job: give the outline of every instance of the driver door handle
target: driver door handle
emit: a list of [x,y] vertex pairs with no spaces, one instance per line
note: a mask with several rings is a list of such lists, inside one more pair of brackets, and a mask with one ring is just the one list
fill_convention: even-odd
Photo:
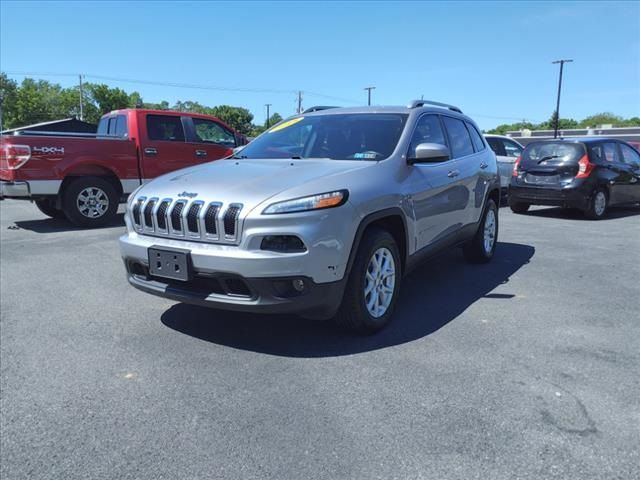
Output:
[[157,153],[157,149],[152,147],[148,147],[144,148],[144,154],[147,155],[156,155]]
[[453,171],[449,171],[447,175],[450,178],[454,178],[458,176],[460,172],[457,170],[451,170]]
[[195,150],[195,155],[200,158],[208,156],[207,155],[207,151],[205,150]]

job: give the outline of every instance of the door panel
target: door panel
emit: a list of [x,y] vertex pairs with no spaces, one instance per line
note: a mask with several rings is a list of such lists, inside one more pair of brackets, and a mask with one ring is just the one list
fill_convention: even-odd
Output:
[[624,198],[626,202],[640,202],[640,155],[636,150],[629,146],[621,143],[620,145],[621,161],[625,164],[628,177],[628,181],[624,186]]
[[176,115],[159,115],[151,114],[146,116],[146,138],[141,142],[142,168],[144,179],[150,179],[194,164],[193,157],[193,147],[185,143],[185,131],[181,117]]
[[189,120],[193,125],[193,138],[189,140],[194,143],[194,157],[197,162],[201,161],[204,162],[220,159],[231,155],[236,144],[235,134],[222,125],[212,120],[199,118],[193,118]]
[[441,163],[429,164],[414,164],[408,183],[410,190],[415,216],[417,249],[421,249],[458,231],[464,222],[465,208],[469,200],[469,193],[460,178],[458,162],[454,160]]

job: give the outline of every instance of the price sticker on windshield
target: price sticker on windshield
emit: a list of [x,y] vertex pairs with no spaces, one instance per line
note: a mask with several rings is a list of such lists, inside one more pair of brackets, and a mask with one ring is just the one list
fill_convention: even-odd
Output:
[[282,123],[273,127],[273,128],[268,131],[268,133],[273,133],[282,130],[291,126],[299,122],[305,118],[303,117],[298,117],[285,121]]

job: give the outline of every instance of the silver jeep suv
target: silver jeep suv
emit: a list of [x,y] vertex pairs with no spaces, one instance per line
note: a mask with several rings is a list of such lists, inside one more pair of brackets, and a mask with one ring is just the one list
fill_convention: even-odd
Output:
[[170,173],[138,188],[129,198],[126,215],[127,232],[119,241],[130,284],[148,293],[180,301],[229,310],[271,313],[294,313],[304,317],[335,318],[340,325],[365,332],[380,330],[390,319],[399,294],[402,276],[420,261],[447,247],[462,246],[469,262],[489,262],[495,252],[498,230],[499,177],[495,155],[485,142],[474,122],[454,106],[422,100],[403,107],[319,108],[285,120],[264,133],[232,157]]

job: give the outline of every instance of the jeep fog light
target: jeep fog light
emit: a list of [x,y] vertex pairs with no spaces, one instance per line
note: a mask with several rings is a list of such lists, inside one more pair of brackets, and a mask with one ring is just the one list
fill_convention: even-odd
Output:
[[293,288],[298,292],[302,292],[305,288],[305,285],[304,280],[300,279],[296,279],[292,281]]

